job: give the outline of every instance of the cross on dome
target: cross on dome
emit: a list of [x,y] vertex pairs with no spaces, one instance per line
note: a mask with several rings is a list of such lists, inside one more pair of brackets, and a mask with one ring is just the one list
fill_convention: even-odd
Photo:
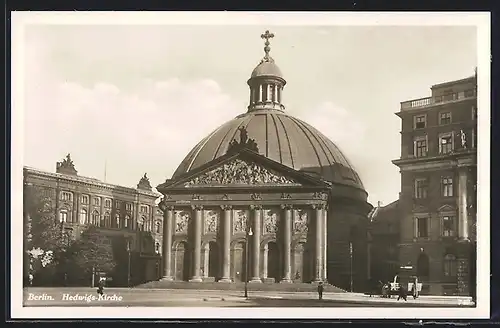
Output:
[[274,34],[269,32],[269,30],[266,30],[264,34],[261,35],[261,38],[266,40],[265,43],[264,51],[265,51],[264,61],[269,61],[273,59],[269,56],[270,49],[271,51],[269,39],[274,38],[275,35]]

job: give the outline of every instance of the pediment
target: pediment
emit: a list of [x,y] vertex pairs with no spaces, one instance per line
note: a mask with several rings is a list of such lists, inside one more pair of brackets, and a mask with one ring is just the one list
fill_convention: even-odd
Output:
[[447,204],[442,206],[437,210],[440,212],[455,212],[456,210],[456,208],[450,205]]
[[414,205],[413,209],[413,213],[426,213],[428,212],[428,208],[424,206],[420,205]]
[[324,182],[315,178],[310,177],[303,173],[292,169],[255,153],[251,153],[244,151],[240,153],[229,155],[222,159],[217,159],[192,173],[170,182],[167,188],[191,188],[209,186],[225,187],[252,186],[256,187],[261,186],[302,186],[306,185],[311,186],[325,186]]

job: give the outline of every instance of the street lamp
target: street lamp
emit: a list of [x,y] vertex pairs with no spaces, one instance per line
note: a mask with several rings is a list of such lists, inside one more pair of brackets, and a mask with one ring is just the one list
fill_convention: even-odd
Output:
[[130,266],[131,262],[131,258],[130,239],[128,239],[127,242],[128,261],[127,279],[127,287],[130,288],[130,280],[131,276],[130,272],[131,268]]
[[350,292],[353,292],[353,245],[351,241],[349,244],[350,263]]
[[249,250],[248,252],[249,244],[249,236],[250,238],[253,234],[251,227],[250,228],[246,239],[245,252],[245,294],[244,293],[245,298],[248,298],[248,262],[249,256],[248,258]]

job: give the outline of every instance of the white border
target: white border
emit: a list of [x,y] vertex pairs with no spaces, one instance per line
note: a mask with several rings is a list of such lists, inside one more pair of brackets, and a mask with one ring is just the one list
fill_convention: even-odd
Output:
[[[388,12],[335,13],[327,12],[196,12],[12,12],[11,20],[12,52],[11,56],[12,74],[12,104],[11,203],[12,207],[11,282],[11,318],[156,318],[246,318],[319,319],[366,318],[426,319],[451,318],[461,319],[478,318],[489,318],[490,288],[490,258],[489,254],[490,246],[490,151],[490,16],[489,12],[455,12],[451,13],[425,12],[400,13]],[[476,26],[478,34],[478,167],[478,207],[477,244],[478,248],[477,267],[477,308],[377,308],[182,308],[162,308],[130,307],[124,312],[123,308],[47,307],[22,308],[22,250],[23,144],[23,110],[24,28],[26,24],[109,25],[258,25],[262,26],[285,25],[314,25],[318,26],[333,25],[363,26],[371,25],[452,26],[463,25]]]

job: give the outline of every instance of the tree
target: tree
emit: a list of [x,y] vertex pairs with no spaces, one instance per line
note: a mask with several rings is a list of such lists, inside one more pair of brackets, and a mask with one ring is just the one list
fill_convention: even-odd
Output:
[[80,239],[68,250],[71,254],[75,265],[80,269],[83,274],[87,275],[95,270],[95,272],[102,272],[111,273],[116,265],[116,262],[113,255],[113,250],[111,245],[102,242],[103,236],[99,231],[97,227],[92,225],[82,232]]

